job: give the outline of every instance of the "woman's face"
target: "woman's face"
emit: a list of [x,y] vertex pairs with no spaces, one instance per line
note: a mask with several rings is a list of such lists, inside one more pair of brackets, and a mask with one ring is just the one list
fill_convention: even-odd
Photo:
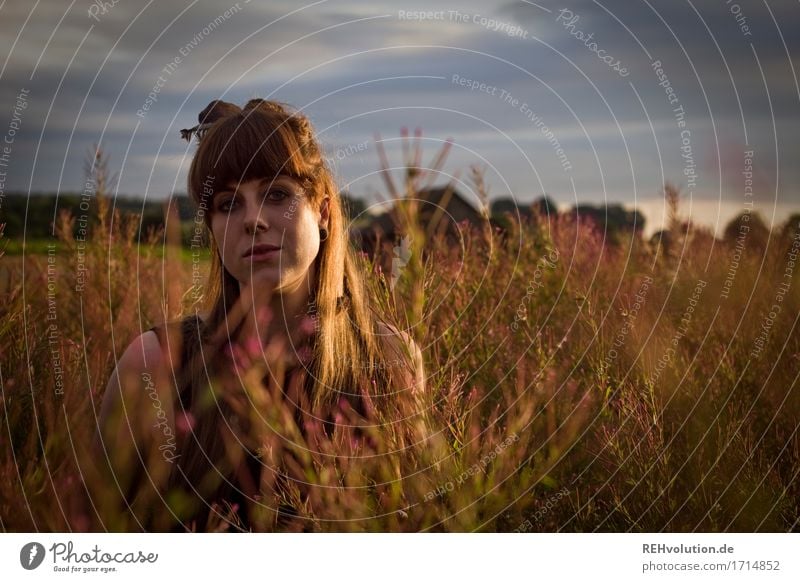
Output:
[[328,199],[324,198],[319,210],[315,209],[306,191],[298,181],[288,176],[281,176],[230,184],[215,194],[212,203],[211,228],[224,268],[243,285],[250,282],[262,283],[279,292],[291,291],[309,282],[310,270],[319,251],[320,243],[319,229],[328,225]]

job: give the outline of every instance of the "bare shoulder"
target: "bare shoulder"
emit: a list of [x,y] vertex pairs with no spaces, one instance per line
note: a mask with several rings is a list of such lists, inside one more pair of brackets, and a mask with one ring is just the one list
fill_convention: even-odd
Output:
[[[154,439],[162,433],[152,428],[171,419],[172,412],[167,394],[159,392],[157,379],[164,360],[157,334],[153,331],[147,331],[134,338],[119,358],[107,384],[92,445],[93,452],[98,458],[107,461],[98,463],[99,470],[104,473],[109,483],[114,483],[130,502],[136,494],[136,483],[145,470],[141,464],[155,454]],[[148,469],[152,482],[161,483],[164,472],[157,473]]]
[[385,346],[393,350],[404,349],[410,350],[416,347],[416,343],[409,333],[400,330],[395,326],[384,321],[378,320],[377,325],[377,331],[379,339],[383,342]]
[[[379,320],[377,324],[377,332],[389,356],[388,369],[400,372],[404,382],[410,384],[413,391],[418,393],[423,391],[425,384],[424,361],[422,353],[418,345],[411,335],[386,322]],[[400,364],[410,360],[414,370],[409,370]]]
[[163,355],[159,339],[157,335],[154,331],[146,331],[134,339],[124,351],[117,364],[117,372],[131,372],[146,373],[155,371],[162,362]]
[[134,339],[128,346],[118,360],[106,387],[100,414],[100,423],[101,427],[109,422],[120,406],[128,402],[139,398],[144,389],[148,377],[152,378],[160,367],[163,360],[163,355],[157,334],[153,331],[146,331]]

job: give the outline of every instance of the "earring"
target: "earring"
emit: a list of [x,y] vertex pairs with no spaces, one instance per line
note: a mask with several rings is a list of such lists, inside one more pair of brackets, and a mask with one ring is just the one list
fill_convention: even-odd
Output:
[[321,228],[319,232],[320,232],[320,240],[321,242],[327,240],[327,239],[329,235],[328,230],[325,228]]

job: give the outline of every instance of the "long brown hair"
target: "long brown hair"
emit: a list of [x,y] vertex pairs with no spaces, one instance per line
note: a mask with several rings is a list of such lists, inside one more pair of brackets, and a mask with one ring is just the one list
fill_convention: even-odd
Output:
[[356,393],[356,387],[366,387],[376,406],[388,410],[388,400],[408,387],[390,386],[389,366],[397,366],[398,353],[389,352],[377,334],[378,321],[388,323],[388,315],[376,312],[354,250],[351,246],[341,198],[308,118],[284,104],[255,98],[242,109],[229,103],[214,101],[202,112],[198,148],[193,158],[188,177],[188,189],[204,221],[209,238],[212,260],[209,285],[205,295],[205,306],[209,314],[205,321],[198,321],[197,332],[186,334],[184,348],[189,365],[175,376],[182,403],[188,401],[197,424],[183,442],[177,464],[171,475],[170,486],[191,487],[207,501],[220,494],[219,480],[208,476],[216,472],[226,483],[236,468],[226,463],[224,446],[219,434],[223,419],[232,412],[224,401],[212,398],[214,405],[209,407],[208,363],[222,362],[218,351],[210,354],[204,350],[217,330],[225,329],[227,317],[239,299],[239,283],[224,267],[210,228],[212,201],[215,192],[232,183],[287,175],[299,181],[309,191],[309,202],[317,209],[325,196],[329,199],[328,238],[322,242],[315,264],[316,282],[312,293],[318,328],[306,382],[307,389],[313,410],[328,409],[343,396],[355,404],[355,410],[363,410],[363,401]]

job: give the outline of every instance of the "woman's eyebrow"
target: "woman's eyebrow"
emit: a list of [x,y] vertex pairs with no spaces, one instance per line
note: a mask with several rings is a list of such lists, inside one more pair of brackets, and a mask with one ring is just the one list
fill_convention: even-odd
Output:
[[303,184],[299,183],[297,179],[287,174],[281,174],[272,179],[266,178],[265,182],[272,187],[278,187],[286,190],[295,195],[302,195],[304,188]]
[[[216,192],[218,193],[234,193],[239,191],[239,187],[242,182],[230,182]],[[258,180],[259,187],[263,186],[264,182],[268,180],[267,178],[263,178]]]
[[[292,180],[290,176],[281,174],[271,178],[270,177],[266,177],[258,179],[258,183],[259,187],[264,187],[281,183],[293,185],[289,180]],[[235,183],[231,182],[215,192],[216,194],[238,192],[238,187],[241,183],[239,182]]]
[[262,183],[267,182],[265,183],[272,184],[281,183],[289,185],[294,185],[291,177],[284,174],[280,174],[272,178],[266,178],[262,179]]
[[230,184],[230,183],[226,185],[215,191],[215,194],[234,193],[237,189],[236,185]]

